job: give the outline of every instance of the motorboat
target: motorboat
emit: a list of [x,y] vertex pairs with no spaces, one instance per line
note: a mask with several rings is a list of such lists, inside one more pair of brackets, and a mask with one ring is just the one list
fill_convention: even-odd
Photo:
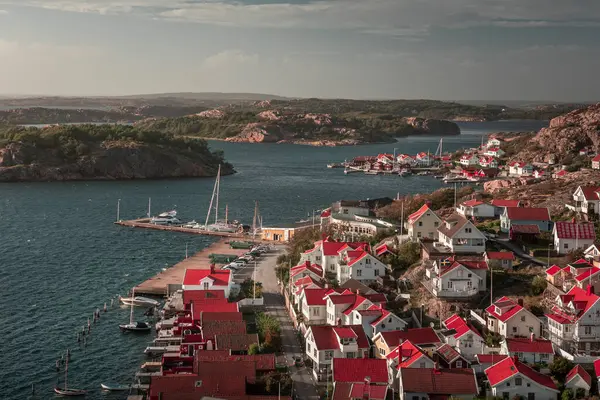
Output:
[[191,221],[182,225],[183,228],[197,229],[200,225],[194,220]]
[[159,305],[159,301],[145,297],[139,296],[135,296],[133,297],[120,297],[120,301],[125,305],[129,305],[145,307],[155,307]]
[[209,231],[218,232],[224,232],[235,233],[239,231],[240,227],[239,225],[229,223],[221,222],[216,222],[218,223],[211,224],[207,226],[207,230]]
[[100,385],[103,390],[108,391],[125,391],[130,389],[130,385],[123,385],[115,383],[106,383],[108,384],[101,383]]
[[174,209],[173,211],[170,211],[162,213],[157,216],[150,219],[150,223],[157,225],[177,225],[181,224],[181,221],[176,217],[177,213]]

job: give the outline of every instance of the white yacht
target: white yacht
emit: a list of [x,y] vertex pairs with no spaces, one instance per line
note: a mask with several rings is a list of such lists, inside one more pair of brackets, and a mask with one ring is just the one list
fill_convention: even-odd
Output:
[[181,224],[181,222],[177,217],[176,219],[177,211],[173,210],[171,211],[165,212],[160,214],[156,217],[152,217],[150,221],[150,223],[158,225],[176,225]]
[[120,300],[122,304],[128,305],[148,307],[155,307],[161,304],[157,301],[153,299],[145,297],[139,296],[135,296],[133,297],[120,297]]

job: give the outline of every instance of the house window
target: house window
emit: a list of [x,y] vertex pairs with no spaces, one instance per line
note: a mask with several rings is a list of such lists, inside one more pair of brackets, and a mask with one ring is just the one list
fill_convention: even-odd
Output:
[[203,286],[204,290],[209,290],[209,284],[208,282],[204,282]]
[[437,222],[434,222],[434,227],[438,227],[439,226],[439,222],[435,221]]
[[357,272],[357,277],[361,277],[362,275],[362,270],[358,269]]
[[380,355],[385,355],[385,350],[382,348],[380,348],[379,351]]
[[325,351],[325,352],[324,356],[326,361],[331,360],[333,357],[333,351]]
[[419,227],[422,227],[423,225],[422,221],[419,221],[418,224]]
[[463,272],[464,271],[460,270],[458,272],[457,270],[458,277],[461,278],[463,277]]
[[592,327],[590,326],[585,326],[584,329],[584,333],[587,335],[591,335],[592,331]]
[[525,322],[526,318],[525,316],[521,316],[521,321],[524,322]]
[[367,258],[366,260],[365,258],[365,264],[371,264],[371,259]]
[[313,350],[313,354],[316,359],[317,357],[317,350],[315,347]]
[[447,284],[448,288],[448,289],[452,289],[452,281],[448,281],[448,286]]
[[307,353],[310,353],[311,351],[311,347],[310,343],[307,343]]
[[348,209],[343,209],[343,214],[348,214]]
[[472,233],[472,228],[465,228],[465,233]]
[[563,247],[564,249],[568,249],[568,243],[564,243]]
[[535,393],[528,393],[528,400],[535,400]]
[[515,380],[515,385],[517,386],[521,386],[522,384],[522,378],[520,377],[516,377]]
[[512,331],[513,333],[517,333],[517,327],[512,327]]
[[353,352],[348,352],[347,355],[346,359],[347,358],[355,358],[355,353]]
[[472,287],[472,281],[468,281],[467,284],[467,288],[471,289]]
[[459,360],[457,361],[456,362],[456,368],[461,368],[463,367],[462,362],[463,361]]
[[379,271],[377,268],[375,271],[374,269],[374,274],[375,276],[379,276]]
[[420,362],[420,363],[419,367],[422,368],[426,368],[426,362]]
[[542,360],[548,360],[549,358],[549,354],[544,354],[546,353],[542,354],[541,353],[540,358]]
[[422,234],[420,233],[422,232],[417,232],[417,237],[420,238]]

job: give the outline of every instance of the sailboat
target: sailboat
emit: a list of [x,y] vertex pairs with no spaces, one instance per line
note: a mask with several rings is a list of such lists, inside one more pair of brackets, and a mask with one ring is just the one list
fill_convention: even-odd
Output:
[[[229,232],[234,233],[239,231],[240,227],[239,223],[235,220],[232,224],[228,220],[228,207],[226,206],[225,220],[220,222],[218,218],[219,204],[220,181],[221,175],[221,166],[219,165],[218,171],[209,207],[206,220],[204,226],[205,230],[220,232]],[[214,205],[214,210],[215,218],[213,224],[209,224],[210,217],[213,210],[213,203]]]
[[84,396],[87,392],[86,390],[80,389],[68,388],[67,381],[68,383],[68,369],[69,357],[66,357],[65,362],[65,373],[64,388],[57,387],[59,386],[54,387],[54,392],[59,395],[64,396]]
[[[145,322],[134,322],[134,304],[135,303],[131,302],[130,313],[130,320],[128,324],[119,325],[119,328],[124,332],[128,331],[139,332],[149,332],[152,327]],[[132,294],[132,298],[135,298],[135,288]]]

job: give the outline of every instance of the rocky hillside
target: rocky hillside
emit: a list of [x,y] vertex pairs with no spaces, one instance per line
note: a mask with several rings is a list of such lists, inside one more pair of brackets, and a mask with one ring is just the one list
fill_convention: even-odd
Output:
[[97,127],[89,125],[74,127],[53,127],[45,129],[31,129],[10,132],[0,148],[0,182],[37,181],[147,179],[215,176],[219,165],[222,165],[222,174],[230,174],[234,172],[233,167],[224,161],[221,153],[211,152],[205,142],[201,140],[174,138],[158,133],[139,132],[130,127],[117,131],[115,127]]
[[600,103],[586,108],[576,110],[552,119],[548,128],[541,129],[512,159],[533,162],[545,162],[566,163],[578,155],[580,149],[588,147],[595,153],[600,152]]

